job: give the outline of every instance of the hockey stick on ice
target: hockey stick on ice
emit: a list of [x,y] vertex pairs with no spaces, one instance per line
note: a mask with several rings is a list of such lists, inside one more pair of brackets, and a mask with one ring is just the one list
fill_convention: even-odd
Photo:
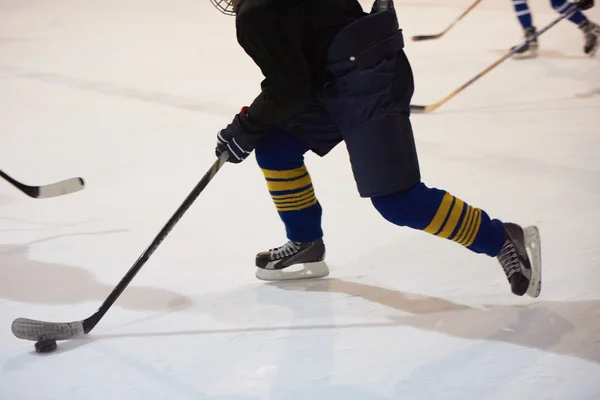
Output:
[[38,186],[30,186],[19,182],[0,170],[0,176],[31,198],[42,199],[55,197],[73,193],[82,190],[84,187],[84,180],[81,178],[73,178],[50,184]]
[[60,322],[47,322],[22,318],[15,319],[12,324],[12,332],[17,338],[36,341],[45,340],[66,340],[87,334],[92,330],[115,302],[177,223],[216,174],[228,158],[228,153],[224,152],[219,159],[217,159],[192,191],[161,230],[149,246],[141,255],[95,313],[84,320],[64,323]]
[[522,48],[531,42],[564,19],[568,18],[578,10],[586,10],[594,6],[594,0],[580,0],[579,2],[573,3],[573,7],[569,12],[562,15],[522,43],[512,49],[506,54],[467,82],[437,102],[426,106],[420,105],[410,105],[411,111],[415,113],[428,113],[432,112],[454,97],[476,81],[515,54]]
[[480,3],[484,0],[477,0],[457,18],[443,31],[437,34],[431,35],[417,35],[412,37],[412,41],[421,41],[441,38],[444,35],[452,28],[461,20],[472,10]]

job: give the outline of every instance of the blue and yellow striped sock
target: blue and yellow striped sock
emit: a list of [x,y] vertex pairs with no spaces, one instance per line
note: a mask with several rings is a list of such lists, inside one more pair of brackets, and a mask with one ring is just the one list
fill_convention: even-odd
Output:
[[421,230],[433,235],[456,242],[477,253],[482,253],[494,257],[498,254],[504,242],[505,236],[503,223],[497,219],[492,220],[485,211],[470,205],[458,198],[443,190],[426,187],[422,182],[411,189],[389,195],[371,198],[376,208],[386,219],[395,224]]
[[267,182],[267,186],[280,216],[285,225],[288,239],[297,242],[311,242],[322,238],[323,234],[321,226],[322,209],[315,195],[314,189],[310,175],[305,165],[298,168],[289,170],[275,170],[261,169]]

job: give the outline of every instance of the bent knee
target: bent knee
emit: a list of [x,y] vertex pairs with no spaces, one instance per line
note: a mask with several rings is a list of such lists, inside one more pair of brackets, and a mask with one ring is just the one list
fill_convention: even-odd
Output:
[[400,226],[407,226],[416,229],[422,230],[429,224],[435,215],[439,205],[446,192],[435,188],[428,188],[425,184],[421,182],[408,189],[390,194],[371,198],[372,203],[377,210],[384,218],[390,222]]

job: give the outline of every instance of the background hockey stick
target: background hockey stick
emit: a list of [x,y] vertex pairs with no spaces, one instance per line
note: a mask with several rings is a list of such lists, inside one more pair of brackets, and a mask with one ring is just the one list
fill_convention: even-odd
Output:
[[481,2],[484,0],[477,0],[468,8],[457,18],[443,31],[437,34],[431,35],[419,35],[413,36],[412,41],[421,41],[441,38],[445,34],[453,27]]
[[73,178],[50,184],[38,186],[29,186],[17,181],[2,171],[0,169],[0,176],[24,193],[30,197],[40,199],[50,198],[64,195],[76,192],[82,190],[84,187],[84,180],[81,178]]
[[482,77],[516,53],[522,48],[531,42],[564,19],[568,18],[578,10],[586,10],[594,6],[594,0],[583,0],[573,4],[573,7],[569,12],[562,15],[519,45],[510,50],[509,52],[464,84],[437,102],[426,106],[420,105],[410,105],[411,111],[415,113],[428,113],[432,112],[441,106],[461,92],[473,83]]
[[192,191],[161,230],[149,246],[142,254],[94,314],[84,320],[65,323],[46,322],[22,318],[15,319],[12,324],[12,332],[17,338],[36,341],[66,340],[89,333],[97,324],[115,302],[158,247],[208,184],[213,178],[228,158],[228,153],[224,152],[219,159],[217,159]]

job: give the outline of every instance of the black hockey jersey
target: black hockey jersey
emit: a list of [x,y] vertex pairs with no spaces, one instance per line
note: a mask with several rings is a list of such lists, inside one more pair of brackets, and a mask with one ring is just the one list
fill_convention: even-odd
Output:
[[332,40],[341,29],[356,20],[366,15],[357,0],[242,0],[236,16],[237,39],[239,43],[260,68],[265,78],[261,85],[262,91],[248,108],[248,119],[251,130],[258,133],[283,122],[304,107],[316,90],[329,79],[326,67],[327,51]]

